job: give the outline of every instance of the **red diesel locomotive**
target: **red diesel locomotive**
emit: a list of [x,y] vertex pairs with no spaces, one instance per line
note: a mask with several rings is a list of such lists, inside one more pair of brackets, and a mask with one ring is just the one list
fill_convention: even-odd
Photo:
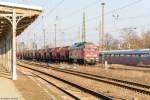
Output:
[[69,54],[69,58],[71,62],[83,63],[96,64],[94,63],[98,62],[99,58],[99,53],[97,47],[97,46],[92,43],[83,42],[81,43],[76,43],[72,46],[70,48]]

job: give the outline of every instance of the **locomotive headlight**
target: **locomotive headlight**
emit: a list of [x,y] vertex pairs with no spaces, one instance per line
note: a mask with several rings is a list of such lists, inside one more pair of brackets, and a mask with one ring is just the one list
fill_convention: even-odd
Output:
[[99,56],[96,54],[92,56],[97,57]]
[[92,55],[86,54],[85,57],[90,57]]
[[90,60],[94,60],[94,58],[92,57],[85,57],[85,60],[90,61]]

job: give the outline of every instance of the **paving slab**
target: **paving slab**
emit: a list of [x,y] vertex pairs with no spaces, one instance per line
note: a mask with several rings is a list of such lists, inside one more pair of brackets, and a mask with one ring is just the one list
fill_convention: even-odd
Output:
[[48,88],[46,87],[44,88],[42,87],[40,82],[37,83],[34,79],[35,79],[35,76],[33,76],[29,74],[27,73],[29,72],[21,72],[17,70],[17,80],[15,80],[15,81],[11,79],[11,76],[9,72],[0,67],[0,100],[55,100],[47,93],[48,92],[44,90]]
[[35,81],[36,77],[36,76],[33,75],[29,72],[17,70],[17,79],[18,80],[14,81],[14,83],[22,95],[25,99],[26,100],[54,100],[49,94],[49,92],[47,91],[45,91],[45,89],[47,90],[47,87],[44,88],[41,83],[42,82],[39,82]]
[[11,80],[10,74],[6,71],[2,69],[0,69],[0,100],[25,100],[15,85],[13,81],[14,80]]

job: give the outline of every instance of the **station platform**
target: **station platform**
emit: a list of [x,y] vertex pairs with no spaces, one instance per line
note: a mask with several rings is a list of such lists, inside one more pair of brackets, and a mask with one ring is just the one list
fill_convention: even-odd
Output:
[[18,90],[14,83],[11,79],[10,75],[9,74],[11,73],[9,73],[3,69],[0,69],[0,100],[25,100],[21,94]]
[[25,74],[19,71],[17,71],[18,79],[16,80],[12,80],[8,72],[1,68],[0,69],[0,100],[51,100],[47,93],[43,90],[43,88],[38,85],[40,84],[37,84],[33,79],[29,78],[33,76],[28,77],[30,76],[27,74]]

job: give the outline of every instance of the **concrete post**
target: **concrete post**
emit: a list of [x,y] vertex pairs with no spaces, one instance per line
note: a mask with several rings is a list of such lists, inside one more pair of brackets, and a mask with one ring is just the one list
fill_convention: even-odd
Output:
[[12,29],[12,79],[15,80],[17,79],[16,70],[16,14],[15,9],[13,9],[13,13],[12,22],[13,20]]
[[108,63],[109,62],[105,61],[105,69],[108,69],[109,67]]

